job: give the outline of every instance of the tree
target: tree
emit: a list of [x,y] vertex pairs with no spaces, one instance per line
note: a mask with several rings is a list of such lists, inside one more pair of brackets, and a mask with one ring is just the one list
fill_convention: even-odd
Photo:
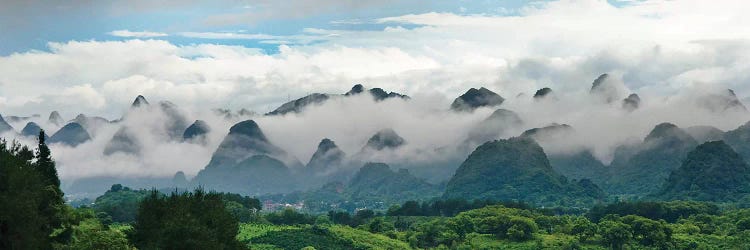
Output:
[[622,249],[624,244],[626,244],[632,237],[631,230],[630,226],[621,222],[617,221],[607,220],[601,221],[598,226],[599,228],[599,234],[602,236],[603,242],[613,249]]
[[54,229],[60,227],[62,223],[62,212],[65,208],[54,163],[44,141],[45,134],[40,132],[39,148],[36,154],[27,147],[14,142],[9,145],[5,140],[0,140],[0,205],[0,249],[49,249],[54,239],[50,237]]
[[274,224],[290,225],[313,224],[315,220],[315,218],[311,216],[298,212],[292,208],[286,208],[280,212],[271,213],[266,215],[266,220]]
[[739,231],[750,230],[750,218],[742,218],[744,219],[740,219],[736,224],[737,228]]
[[[56,169],[54,160],[51,157],[51,151],[46,144],[46,135],[44,130],[40,130],[38,138],[38,147],[36,157],[37,159],[36,164],[38,170],[46,180],[47,184],[55,186],[59,189],[60,183]],[[60,196],[62,196],[62,192],[60,192]]]
[[352,219],[349,213],[348,213],[344,211],[330,211],[329,210],[328,215],[331,221],[336,224],[348,225],[351,224]]
[[511,226],[507,231],[507,237],[512,240],[517,241],[524,241],[529,240],[533,238],[533,234],[538,228],[537,224],[532,220],[528,218],[520,217],[512,218],[510,222]]
[[133,229],[132,242],[140,249],[243,249],[241,243],[235,238],[239,229],[238,221],[225,208],[221,195],[214,193],[207,193],[200,189],[196,189],[193,193],[173,193],[168,196],[161,195],[158,191],[154,190],[145,198],[141,202]]
[[99,214],[95,214],[93,210],[86,208],[74,209],[69,210],[67,221],[70,223],[66,229],[70,235],[70,241],[65,244],[56,244],[54,248],[59,249],[91,250],[98,249],[128,250],[132,248],[125,234],[122,230],[111,227],[103,223],[99,217]]
[[124,187],[120,184],[115,184],[103,195],[96,198],[93,208],[96,212],[102,212],[111,216],[113,221],[124,223],[131,223],[135,220],[139,205],[139,202],[148,195],[149,191],[145,190],[134,190],[127,187]]
[[622,218],[623,221],[632,227],[633,237],[639,241],[641,245],[650,246],[655,246],[664,249],[670,248],[672,240],[672,230],[665,222],[652,220],[642,217],[633,215],[629,215]]
[[356,212],[354,218],[353,216],[351,226],[357,226],[361,224],[363,224],[369,219],[374,217],[375,215],[374,211],[373,211],[369,209],[361,209]]
[[370,222],[367,226],[368,231],[372,232],[373,233],[382,233],[391,232],[395,230],[395,228],[393,224],[385,221],[382,217],[376,217],[376,218],[370,221]]
[[44,130],[40,130],[38,138],[38,147],[36,156],[35,169],[40,173],[44,187],[44,189],[41,194],[42,198],[40,206],[41,214],[48,223],[45,230],[51,231],[55,228],[62,226],[62,212],[65,206],[63,197],[63,193],[60,188],[60,181],[57,172],[55,163],[51,156],[51,152],[45,142],[47,137]]
[[595,236],[597,230],[596,225],[584,217],[579,217],[573,222],[573,226],[570,232],[577,237],[580,242],[584,242],[591,238]]

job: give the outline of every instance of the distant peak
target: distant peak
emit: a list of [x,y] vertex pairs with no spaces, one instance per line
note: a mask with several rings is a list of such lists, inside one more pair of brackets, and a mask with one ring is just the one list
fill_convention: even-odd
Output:
[[552,93],[552,89],[548,87],[544,87],[536,91],[533,97],[536,99],[539,98],[543,98],[548,96],[548,95]]
[[405,140],[401,137],[392,129],[383,129],[379,131],[368,140],[366,147],[371,148],[378,150],[381,150],[385,148],[396,148],[404,144],[405,144]]
[[353,86],[350,91],[344,94],[346,95],[355,95],[364,92],[364,86],[361,84],[357,84]]
[[51,120],[54,119],[61,118],[61,116],[58,111],[52,111],[49,116],[50,121]]
[[644,140],[645,141],[649,141],[666,138],[677,138],[677,139],[689,141],[694,139],[688,134],[680,128],[674,124],[668,122],[664,122],[655,126],[650,132]]
[[376,162],[369,162],[365,164],[359,170],[360,174],[370,172],[368,173],[383,172],[392,172],[392,171],[388,165],[384,163]]
[[563,133],[574,132],[573,127],[567,124],[552,123],[544,127],[538,128],[534,128],[527,130],[522,133],[520,137],[525,138],[534,138],[540,136],[559,133]]
[[591,90],[594,90],[598,88],[609,76],[607,73],[603,73],[605,74],[602,74],[595,79],[592,84]]
[[325,139],[322,139],[318,146],[318,149],[322,150],[327,151],[334,148],[337,148],[337,146],[334,141],[331,140],[327,138],[323,138]]
[[131,106],[131,107],[136,108],[149,105],[149,103],[144,96],[140,95],[138,95],[135,99]]
[[477,108],[482,107],[491,107],[501,105],[505,99],[496,93],[486,88],[482,87],[478,89],[472,87],[466,92],[455,99],[451,105],[451,109],[455,111],[472,111]]
[[641,100],[639,96],[637,94],[633,93],[634,94],[630,94],[627,98],[623,99],[622,108],[628,111],[633,111],[639,108]]
[[39,125],[34,122],[28,122],[22,130],[21,133],[24,136],[34,137],[39,135],[39,133],[42,129]]
[[268,140],[256,122],[252,120],[247,120],[236,124],[231,127],[229,134],[239,134],[248,136],[252,138],[260,140],[268,143]]

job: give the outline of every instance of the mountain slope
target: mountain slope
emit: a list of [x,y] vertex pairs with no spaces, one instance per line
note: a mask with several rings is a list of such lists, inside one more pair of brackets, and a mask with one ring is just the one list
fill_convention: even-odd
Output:
[[610,178],[605,189],[609,192],[615,194],[648,194],[657,191],[665,181],[670,173],[679,167],[689,151],[697,146],[698,142],[683,130],[671,123],[663,123],[656,126],[640,144],[629,147],[621,147],[616,150],[610,169]]
[[355,84],[352,89],[344,94],[336,94],[314,93],[308,95],[288,102],[283,104],[274,110],[265,115],[284,115],[290,113],[299,113],[309,106],[320,105],[333,98],[338,98],[358,95],[366,91],[373,97],[375,101],[380,101],[391,98],[409,99],[408,96],[394,92],[387,92],[380,88],[374,88],[366,90],[364,86],[360,84]]
[[303,166],[298,160],[270,142],[257,124],[252,120],[246,120],[231,127],[229,132],[213,155],[209,163],[193,180],[194,185],[204,185],[209,188],[221,191],[236,192],[255,195],[259,194],[285,192],[291,191],[303,185],[298,182],[295,175],[295,171],[300,170]]
[[120,153],[136,155],[139,155],[141,151],[141,144],[140,142],[132,130],[128,126],[123,126],[113,135],[112,139],[108,142],[103,151],[103,155],[111,155],[119,152]]
[[392,171],[389,166],[383,163],[368,163],[361,167],[349,182],[344,192],[348,194],[350,200],[382,200],[399,202],[409,200],[435,196],[439,195],[438,188],[412,175],[407,170],[402,169],[397,172]]
[[522,119],[515,112],[504,109],[498,109],[491,114],[491,115],[481,122],[469,132],[467,140],[468,142],[480,144],[488,141],[498,139],[508,131],[513,128],[520,127],[523,123]]
[[368,139],[367,144],[363,147],[363,151],[370,150],[375,150],[377,151],[385,149],[393,149],[401,146],[405,144],[405,140],[397,134],[394,130],[390,129],[382,129]]
[[[594,185],[582,185],[578,183],[569,183],[566,178],[553,170],[542,148],[530,138],[512,138],[511,139],[488,142],[478,147],[461,165],[448,183],[443,198],[511,200],[521,200],[541,204],[547,204],[567,198],[575,198],[590,202],[602,196],[602,192]],[[585,180],[584,184],[591,183]]]
[[182,138],[185,141],[192,142],[205,143],[207,134],[211,131],[210,127],[205,121],[201,120],[197,120],[187,128],[185,130],[183,133]]
[[700,145],[690,153],[680,167],[671,173],[667,181],[658,195],[665,200],[682,199],[725,202],[738,200],[746,195],[750,195],[750,168],[743,158],[722,141],[711,141]]
[[313,93],[304,97],[285,103],[276,109],[266,114],[269,115],[283,115],[289,113],[298,113],[302,111],[306,107],[312,105],[316,105],[321,104],[330,98],[330,96],[326,94],[317,93]]
[[270,142],[255,121],[251,120],[247,120],[236,124],[231,127],[229,132],[213,155],[207,167],[206,168],[222,167],[227,166],[232,166],[249,157],[255,155],[267,155],[282,161],[288,166],[293,167],[303,166],[302,164],[280,148],[277,147]]
[[[577,180],[588,179],[598,185],[602,185],[606,182],[608,174],[608,168],[601,161],[597,159],[589,149],[579,149],[569,152],[559,152],[551,153],[547,151],[549,161],[554,170],[570,179]],[[573,137],[579,136],[573,128],[566,124],[558,124],[554,123],[545,127],[529,129],[522,133],[520,137],[527,137],[532,139],[544,146],[546,142],[557,145],[565,143]]]
[[52,144],[59,143],[74,147],[87,141],[91,140],[89,133],[84,129],[85,128],[78,123],[72,122],[63,127],[50,137],[48,143]]
[[482,87],[479,89],[471,88],[465,93],[456,98],[451,105],[451,109],[455,111],[472,111],[477,108],[482,107],[492,107],[500,105],[506,100],[499,95],[492,91],[486,88]]
[[34,122],[30,122],[25,125],[26,126],[22,129],[21,134],[22,136],[31,137],[35,137],[39,136],[39,133],[42,129],[39,125]]
[[316,150],[307,164],[306,169],[313,174],[324,174],[332,170],[339,168],[342,164],[346,155],[333,141],[325,137],[319,144]]
[[735,150],[739,154],[747,161],[750,157],[750,121],[746,123],[733,130],[727,131],[723,136],[723,140]]
[[210,189],[214,189],[219,191],[253,195],[272,193],[284,193],[293,191],[298,188],[297,181],[288,167],[282,162],[266,155],[254,155],[239,162],[233,166],[220,169],[207,169],[201,170],[197,176],[193,179],[193,184],[205,186]]
[[14,130],[12,126],[6,122],[2,116],[1,114],[0,116],[0,133],[4,133],[9,131],[13,131]]

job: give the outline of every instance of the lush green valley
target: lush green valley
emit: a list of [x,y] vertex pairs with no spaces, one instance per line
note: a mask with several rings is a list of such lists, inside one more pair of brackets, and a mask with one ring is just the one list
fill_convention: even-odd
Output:
[[[0,213],[0,248],[5,249],[746,249],[750,248],[750,209],[747,205],[750,168],[745,160],[728,145],[721,141],[704,142],[688,151],[684,160],[672,171],[660,190],[638,197],[608,195],[589,179],[569,180],[551,165],[542,147],[532,137],[521,137],[487,142],[477,148],[458,169],[453,178],[444,185],[431,184],[403,170],[395,171],[384,163],[366,163],[346,183],[330,182],[315,190],[254,197],[195,188],[133,189],[117,183],[97,199],[76,203],[76,208],[64,203],[53,155],[45,143],[46,135],[40,131],[37,148],[33,150],[14,142],[0,141],[0,196],[4,205]],[[661,125],[650,137],[669,138],[626,157],[637,160],[647,150],[674,150],[684,136],[675,126]]]

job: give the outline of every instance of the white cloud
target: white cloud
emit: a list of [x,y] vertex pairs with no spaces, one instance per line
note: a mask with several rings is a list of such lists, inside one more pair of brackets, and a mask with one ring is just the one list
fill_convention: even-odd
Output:
[[[258,39],[265,43],[282,43],[309,44],[304,46],[280,46],[280,54],[266,55],[256,49],[233,46],[202,44],[179,46],[160,40],[98,41],[50,43],[50,52],[33,51],[0,57],[0,87],[9,106],[5,110],[19,113],[32,112],[31,108],[51,108],[41,93],[58,93],[71,86],[90,84],[92,89],[105,95],[106,106],[81,106],[81,111],[116,116],[127,98],[113,89],[113,84],[145,86],[139,79],[147,79],[153,88],[142,90],[162,97],[184,101],[186,105],[245,106],[264,112],[286,99],[287,95],[296,96],[311,92],[343,92],[357,81],[409,93],[433,90],[452,97],[472,86],[489,85],[507,95],[530,92],[545,85],[564,92],[579,89],[603,72],[618,72],[631,90],[638,92],[648,91],[666,95],[697,84],[735,89],[742,98],[750,96],[746,74],[750,59],[750,31],[743,28],[749,24],[742,14],[750,5],[743,1],[718,4],[696,1],[681,5],[670,1],[649,1],[632,3],[620,9],[598,0],[565,0],[531,6],[520,11],[518,16],[460,15],[449,13],[430,13],[381,18],[377,22],[396,25],[380,30],[344,30],[306,29],[301,35],[281,36],[240,33],[184,32],[179,35],[212,39]],[[416,27],[404,28],[398,25],[421,25]]]
[[[357,99],[317,108],[304,115],[262,119],[260,124],[277,143],[305,162],[321,137],[332,137],[349,153],[358,150],[364,140],[380,127],[391,126],[411,143],[407,153],[430,150],[429,145],[451,145],[465,129],[487,116],[488,109],[466,117],[445,112],[451,99],[472,87],[485,86],[508,98],[507,108],[515,110],[532,126],[542,126],[552,122],[567,123],[586,133],[582,140],[597,138],[598,142],[582,141],[576,143],[596,150],[599,158],[606,159],[613,147],[631,138],[641,138],[658,122],[669,121],[685,126],[705,124],[729,130],[746,120],[746,115],[722,116],[693,110],[691,100],[698,93],[733,89],[744,100],[750,100],[750,90],[750,19],[745,18],[750,3],[743,1],[644,1],[617,8],[602,0],[564,0],[537,5],[521,10],[516,16],[460,15],[449,13],[428,13],[381,18],[375,21],[389,26],[381,30],[342,30],[306,29],[300,35],[284,36],[240,33],[184,33],[180,35],[213,39],[254,39],[269,43],[290,42],[303,45],[280,45],[278,54],[269,55],[256,48],[210,44],[178,45],[162,40],[80,41],[49,43],[50,51],[32,51],[0,57],[0,111],[4,114],[43,114],[62,107],[63,116],[72,117],[79,112],[118,118],[137,94],[144,94],[151,100],[170,100],[185,109],[200,113],[212,108],[250,108],[264,113],[286,101],[312,92],[343,93],[356,83],[412,95],[415,107],[391,101],[378,106]],[[601,73],[610,73],[622,89],[638,93],[643,100],[644,108],[633,113],[621,113],[617,104],[603,105],[586,99],[591,83]],[[184,164],[193,173],[202,166],[176,159],[165,163],[123,161],[130,170],[164,175],[177,169],[164,164]],[[168,149],[169,145],[156,143],[152,150],[166,154],[188,154],[207,157],[211,152],[193,148]],[[531,102],[529,96],[541,87],[551,87],[561,101],[549,103]],[[64,151],[59,160],[73,162],[77,153]],[[216,138],[221,138],[230,124],[219,123]],[[151,164],[168,170],[149,172],[140,168]],[[91,162],[91,166],[106,166],[114,162]],[[300,132],[290,138],[289,131]]]
[[108,33],[109,35],[118,37],[137,38],[144,38],[161,37],[168,36],[168,34],[159,32],[141,31],[118,30],[117,30]]
[[265,34],[248,34],[244,33],[222,32],[182,32],[178,35],[191,38],[214,39],[233,39],[256,40],[264,40],[275,39],[279,37]]

